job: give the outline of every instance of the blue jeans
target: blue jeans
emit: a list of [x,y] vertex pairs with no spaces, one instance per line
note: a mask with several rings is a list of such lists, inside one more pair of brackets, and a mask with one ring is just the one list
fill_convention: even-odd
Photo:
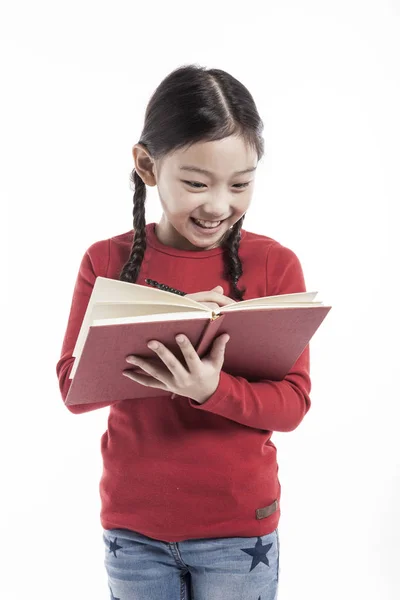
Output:
[[128,529],[103,529],[103,538],[105,546],[105,561],[111,600],[228,600],[276,600],[278,591],[279,569],[279,541],[278,528],[269,534],[257,537],[242,537],[191,539],[178,542],[166,542],[153,539]]

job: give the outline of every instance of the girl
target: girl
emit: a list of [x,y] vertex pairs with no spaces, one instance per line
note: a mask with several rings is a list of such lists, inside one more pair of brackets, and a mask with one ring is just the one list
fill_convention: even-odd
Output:
[[[265,379],[253,382],[223,372],[224,352],[229,336],[223,333],[216,339],[209,354],[201,360],[188,338],[178,342],[184,363],[156,340],[148,341],[155,354],[151,361],[129,356],[124,374],[143,385],[170,391],[172,396],[68,406],[70,411],[77,414],[110,405],[107,429],[100,440],[104,468],[100,484],[102,531],[110,596],[114,600],[273,600],[277,598],[279,571],[279,550],[280,486],[275,446],[271,440],[272,431],[293,432],[310,408],[309,346],[304,351],[282,382]],[[261,120],[250,92],[236,78],[221,70],[190,65],[177,68],[162,81],[150,99],[140,140],[133,148],[133,230],[92,244],[83,256],[76,281],[69,318],[57,370],[61,394],[65,401],[71,381],[72,352],[97,275],[145,285],[166,285],[198,301],[218,306],[254,297],[306,291],[302,268],[295,253],[274,239],[241,229],[251,201],[257,165],[264,152]],[[146,186],[157,186],[163,212],[159,224],[145,222]]]

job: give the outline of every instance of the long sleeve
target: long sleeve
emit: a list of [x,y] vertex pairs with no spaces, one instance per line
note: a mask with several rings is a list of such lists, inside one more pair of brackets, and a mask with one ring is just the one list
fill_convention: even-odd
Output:
[[[296,429],[311,406],[309,394],[311,390],[310,369],[310,350],[308,344],[290,371],[282,381],[266,380],[251,382],[242,377],[230,375],[222,370],[218,387],[211,397],[201,404],[189,398],[188,401],[193,408],[209,411],[250,427],[274,431],[287,432]],[[268,295],[274,295],[307,291],[300,261],[292,250],[277,242],[271,246],[267,258],[266,272]]]
[[[59,383],[60,390],[63,401],[65,402],[72,381],[69,377],[75,359],[72,355],[79,332],[97,275],[106,276],[107,267],[109,259],[109,244],[107,240],[94,243],[85,253],[81,261],[73,293],[69,317],[63,342],[61,352],[61,356],[56,366],[56,371]],[[109,406],[111,402],[100,402],[88,404],[66,406],[71,413],[78,414]]]

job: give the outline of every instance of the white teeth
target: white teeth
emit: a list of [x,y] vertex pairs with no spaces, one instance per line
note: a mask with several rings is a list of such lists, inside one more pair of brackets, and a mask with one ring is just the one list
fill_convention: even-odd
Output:
[[198,224],[207,228],[213,228],[218,226],[221,222],[222,221],[215,222],[207,221],[203,221],[198,219],[194,219],[194,221]]

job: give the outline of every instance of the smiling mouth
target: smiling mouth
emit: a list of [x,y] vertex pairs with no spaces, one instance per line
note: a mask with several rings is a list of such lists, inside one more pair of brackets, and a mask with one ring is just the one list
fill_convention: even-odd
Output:
[[221,222],[225,220],[226,219],[213,219],[197,218],[193,218],[193,219],[208,222],[216,223],[217,222]]
[[207,220],[205,221],[197,219],[191,217],[191,221],[198,227],[202,228],[204,230],[218,230],[225,219],[224,220],[216,221],[209,221]]

